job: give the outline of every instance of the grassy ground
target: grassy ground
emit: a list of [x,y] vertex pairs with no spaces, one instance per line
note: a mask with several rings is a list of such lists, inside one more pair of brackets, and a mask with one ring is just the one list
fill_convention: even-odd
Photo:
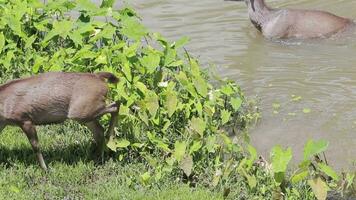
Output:
[[128,177],[141,175],[140,166],[132,164],[123,164],[117,161],[109,161],[100,166],[95,166],[90,157],[90,148],[92,140],[91,134],[84,128],[72,123],[66,123],[66,125],[57,125],[38,128],[40,144],[46,161],[50,169],[48,173],[43,172],[39,167],[27,139],[20,129],[12,127],[6,128],[0,136],[0,199],[156,199],[205,199],[221,199],[220,195],[212,192],[204,188],[197,188],[191,189],[185,185],[165,184],[155,187],[147,188],[136,186],[134,188],[129,184]]

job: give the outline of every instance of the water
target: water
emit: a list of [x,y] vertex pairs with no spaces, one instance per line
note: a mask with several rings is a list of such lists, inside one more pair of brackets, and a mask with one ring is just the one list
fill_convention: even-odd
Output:
[[[330,146],[327,152],[328,161],[337,169],[356,169],[352,162],[356,159],[356,130],[356,37],[339,40],[300,42],[302,41],[288,41],[280,42],[264,39],[248,20],[247,9],[243,2],[226,2],[222,0],[206,0],[202,1],[180,0],[133,0],[129,3],[135,7],[143,18],[143,22],[150,30],[161,33],[171,40],[176,40],[183,36],[189,36],[192,40],[186,48],[205,63],[215,63],[221,76],[228,77],[237,81],[249,96],[260,98],[260,107],[262,111],[262,120],[251,132],[252,142],[265,157],[274,145],[290,146],[300,160],[303,146],[309,138],[318,139],[322,138],[330,141]],[[272,7],[311,8],[329,11],[338,15],[356,19],[356,1],[350,0],[271,0],[266,2]],[[273,102],[281,105],[278,114],[274,114]],[[301,96],[301,101],[291,101],[292,95]],[[312,111],[307,114],[303,113],[303,108],[308,108]]]

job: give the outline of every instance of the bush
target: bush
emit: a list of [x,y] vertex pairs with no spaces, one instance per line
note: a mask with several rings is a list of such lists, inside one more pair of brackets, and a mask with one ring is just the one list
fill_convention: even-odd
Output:
[[[51,1],[46,5],[34,0],[14,0],[1,2],[0,45],[1,54],[0,69],[3,80],[49,71],[75,71],[84,72],[107,71],[116,74],[120,79],[119,85],[112,86],[112,99],[121,102],[119,126],[116,131],[117,137],[109,139],[108,147],[115,152],[114,158],[124,162],[143,162],[147,164],[147,172],[142,172],[141,180],[145,185],[157,182],[164,176],[174,174],[191,182],[206,173],[210,173],[210,177],[227,162],[233,162],[241,157],[240,147],[235,145],[226,130],[238,132],[244,129],[247,123],[258,116],[248,111],[245,99],[238,85],[230,81],[221,81],[215,86],[208,82],[209,76],[206,71],[202,71],[198,61],[187,52],[183,55],[182,47],[189,40],[185,37],[176,42],[171,43],[161,35],[149,33],[139,21],[136,12],[127,6],[119,10],[112,10],[113,1],[105,1],[98,7],[89,1]],[[213,180],[206,179],[207,184]],[[105,123],[108,118],[103,118]]]

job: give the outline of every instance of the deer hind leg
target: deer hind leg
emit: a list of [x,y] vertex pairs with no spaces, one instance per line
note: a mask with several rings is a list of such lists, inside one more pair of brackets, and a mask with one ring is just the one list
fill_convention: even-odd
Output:
[[0,135],[2,131],[6,126],[5,124],[0,123]]
[[105,140],[104,135],[104,130],[103,128],[97,120],[95,120],[88,122],[84,123],[91,131],[93,135],[94,139],[93,148],[94,146],[94,158],[102,161],[103,157]]
[[26,121],[21,125],[21,129],[23,130],[27,137],[32,147],[32,148],[36,155],[38,161],[40,165],[43,170],[47,171],[47,167],[45,163],[44,159],[39,147],[39,143],[37,133],[35,127],[32,123],[31,121]]
[[95,116],[98,117],[99,117],[105,114],[110,113],[114,113],[118,112],[119,108],[119,107],[118,103],[114,102],[110,104],[105,107],[105,108],[98,112],[99,113]]

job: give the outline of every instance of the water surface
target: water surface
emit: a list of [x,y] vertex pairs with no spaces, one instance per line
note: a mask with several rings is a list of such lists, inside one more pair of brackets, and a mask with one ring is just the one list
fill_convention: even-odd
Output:
[[[327,156],[332,165],[340,169],[356,169],[352,163],[356,158],[356,100],[356,37],[339,40],[317,41],[288,41],[278,42],[264,39],[248,20],[246,5],[241,2],[226,2],[222,0],[205,0],[201,1],[183,0],[133,0],[129,3],[134,6],[143,18],[143,22],[150,30],[162,33],[171,40],[175,40],[183,36],[191,37],[191,41],[187,47],[189,51],[200,58],[204,63],[216,63],[220,75],[236,80],[242,87],[248,96],[260,98],[260,107],[262,111],[262,120],[251,133],[253,143],[263,155],[267,155],[271,148],[275,145],[291,146],[299,159],[302,155],[302,147],[309,138],[329,140],[330,144]],[[311,8],[329,11],[341,16],[356,18],[356,1],[350,0],[266,0],[271,7]],[[273,106],[274,102],[281,106],[276,115]],[[292,95],[301,97],[300,101],[292,101]],[[302,111],[306,107],[312,111],[306,114]]]

